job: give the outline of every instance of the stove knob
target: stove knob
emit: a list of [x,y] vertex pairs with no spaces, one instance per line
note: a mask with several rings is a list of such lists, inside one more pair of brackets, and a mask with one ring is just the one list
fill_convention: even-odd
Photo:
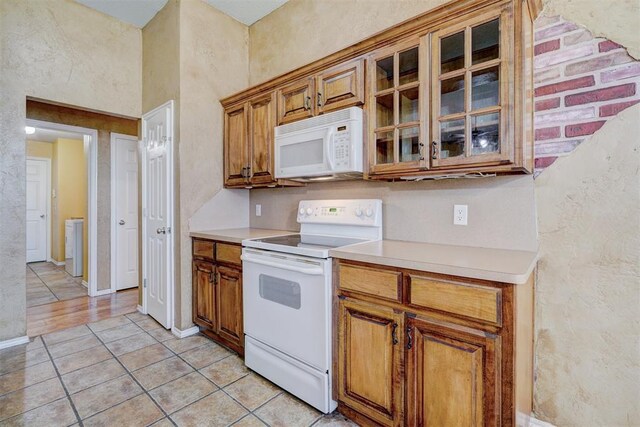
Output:
[[306,214],[305,213],[305,209],[304,208],[300,208],[299,210],[299,214],[302,215]]
[[366,211],[366,215],[367,217],[371,217],[373,214],[373,210],[369,208]]
[[361,215],[362,217],[363,212],[361,208],[356,208],[355,212],[356,216],[360,217]]
[[306,214],[309,215],[311,215],[313,212],[312,208],[307,208],[306,210]]

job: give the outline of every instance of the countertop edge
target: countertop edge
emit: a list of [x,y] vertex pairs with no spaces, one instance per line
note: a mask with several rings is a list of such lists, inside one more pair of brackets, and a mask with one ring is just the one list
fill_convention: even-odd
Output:
[[[247,233],[259,231],[264,232],[265,236],[261,237],[272,236],[278,236],[297,233],[294,231],[280,230],[256,228],[247,227],[247,228],[222,229],[214,230],[195,230],[189,232],[189,237],[220,241],[227,243],[242,244],[243,240],[251,238],[258,238],[258,236],[253,237],[247,236],[240,237],[236,235],[240,230],[247,230]],[[227,232],[232,231],[234,235],[225,234]]]

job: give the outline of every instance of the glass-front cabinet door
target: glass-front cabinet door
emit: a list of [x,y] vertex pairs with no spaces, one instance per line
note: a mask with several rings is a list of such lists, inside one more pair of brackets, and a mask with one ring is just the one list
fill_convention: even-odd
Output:
[[426,105],[424,93],[427,72],[425,64],[426,58],[426,43],[415,40],[377,52],[370,58],[370,91],[369,108],[369,161],[371,174],[427,168],[428,163],[425,144],[425,127],[423,123],[423,114]]
[[510,161],[512,155],[509,140],[513,137],[507,134],[509,77],[507,27],[506,12],[480,16],[456,26],[446,28],[432,35],[432,77],[434,82],[432,92],[433,117],[432,124],[432,140],[430,151],[432,167],[443,167],[501,163]]

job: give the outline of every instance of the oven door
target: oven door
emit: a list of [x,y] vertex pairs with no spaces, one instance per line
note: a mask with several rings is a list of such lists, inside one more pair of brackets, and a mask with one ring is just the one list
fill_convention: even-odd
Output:
[[329,371],[330,363],[331,281],[331,260],[312,258],[267,251],[244,248],[242,253],[243,273],[244,331],[246,335],[264,343],[323,372]]
[[275,178],[291,178],[324,175],[330,173],[335,169],[334,160],[335,155],[332,151],[332,127],[322,128],[298,132],[281,136],[276,136],[275,141]]

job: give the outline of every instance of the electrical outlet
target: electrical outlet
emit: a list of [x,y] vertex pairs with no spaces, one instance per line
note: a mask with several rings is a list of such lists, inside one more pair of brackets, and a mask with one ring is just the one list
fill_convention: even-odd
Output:
[[454,217],[453,221],[454,225],[467,225],[468,217],[468,206],[466,205],[454,205]]
[[255,207],[255,215],[259,217],[260,215],[261,217],[261,204],[256,204]]

